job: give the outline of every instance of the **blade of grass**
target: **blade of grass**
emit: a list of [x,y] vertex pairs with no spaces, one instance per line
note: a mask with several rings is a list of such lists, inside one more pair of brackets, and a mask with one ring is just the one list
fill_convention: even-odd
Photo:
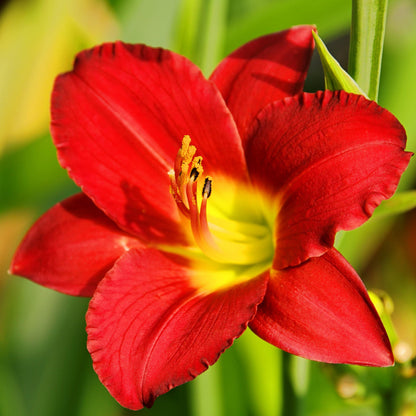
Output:
[[186,56],[195,62],[195,48],[198,42],[201,15],[203,7],[203,2],[200,0],[182,0],[181,3],[178,16],[176,20],[176,32],[175,32],[173,49],[177,52]]
[[349,59],[349,72],[351,75],[364,91],[370,99],[377,100],[378,94],[384,38],[386,20],[387,4],[387,0],[353,0],[350,50]]
[[408,191],[397,193],[391,198],[389,200],[383,201],[380,205],[374,212],[373,218],[379,218],[387,216],[392,216],[407,212],[411,210],[416,208],[416,190],[412,190]]
[[[414,107],[411,103],[416,91],[416,84],[414,80],[414,69],[416,65],[416,29],[415,6],[410,2],[399,3],[392,3],[387,24],[386,39],[383,63],[383,71],[381,79],[380,104],[394,114],[406,128],[408,138],[407,149],[413,151],[416,147],[416,119],[414,115]],[[380,216],[380,220],[369,221],[357,229],[343,233],[337,247],[351,263],[358,272],[362,271],[369,260],[379,247],[384,238],[394,224],[397,216]],[[416,165],[412,159],[408,168],[402,177],[399,186],[399,191],[403,191],[413,186],[416,169]],[[402,16],[406,16],[405,24]]]
[[211,0],[207,6],[205,29],[203,34],[202,43],[201,69],[207,76],[213,70],[220,60],[222,56],[224,47],[224,41],[226,29],[226,21],[228,6],[228,0]]
[[253,407],[253,413],[257,416],[270,416],[287,415],[282,413],[283,395],[282,372],[282,351],[269,344],[261,339],[251,331],[247,330],[238,340],[233,348],[238,348],[244,363],[247,374],[248,394]]
[[207,416],[214,415],[223,416],[224,414],[223,410],[224,408],[223,398],[221,384],[222,386],[221,362],[217,362],[214,366],[210,367],[207,371],[199,376],[190,383],[191,395],[191,404],[192,414],[200,416]]

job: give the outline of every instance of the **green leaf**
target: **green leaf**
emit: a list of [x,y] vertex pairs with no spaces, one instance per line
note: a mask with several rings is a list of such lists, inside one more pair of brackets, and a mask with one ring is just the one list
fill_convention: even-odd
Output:
[[[346,232],[342,232],[338,233],[336,243],[337,248],[352,264],[356,270],[360,271],[371,257],[378,249],[384,237],[393,225],[397,215],[411,210],[416,208],[416,190],[397,192],[393,197],[388,200],[383,201],[375,210],[370,220],[357,229]],[[367,242],[364,249],[361,243],[363,241]]]
[[220,61],[223,53],[226,28],[226,19],[228,7],[228,0],[211,0],[208,5],[208,9],[205,18],[205,29],[203,34],[202,45],[201,68],[204,73],[208,75]]
[[204,73],[208,75],[220,61],[223,55],[224,45],[224,40],[226,29],[228,6],[228,0],[182,0],[176,24],[176,29],[173,42],[175,51],[188,57],[201,68]]
[[341,66],[336,59],[332,56],[323,42],[316,32],[312,32],[316,43],[316,47],[320,56],[325,78],[325,88],[331,90],[344,90],[348,92],[363,95],[365,96],[365,94],[354,80]]
[[191,407],[194,415],[207,416],[214,415],[223,416],[224,414],[223,410],[224,408],[223,398],[221,386],[222,382],[221,373],[221,363],[217,363],[211,367],[204,373],[198,376],[190,385],[192,394],[191,397]]
[[375,307],[385,328],[392,346],[398,341],[398,337],[391,318],[391,314],[393,313],[394,306],[391,297],[387,293],[383,292],[378,292],[368,291],[369,296]]
[[295,393],[299,401],[306,395],[308,390],[310,378],[310,361],[304,358],[294,355],[290,355],[290,361],[289,368],[292,385]]
[[[413,151],[416,147],[416,119],[414,115],[414,106],[411,101],[416,94],[416,85],[414,78],[416,63],[416,6],[414,2],[398,1],[392,2],[387,23],[386,38],[384,52],[379,103],[393,113],[406,128],[408,138],[407,143],[407,148]],[[377,250],[395,223],[397,216],[389,215],[380,215],[380,221],[369,221],[357,229],[343,233],[343,237],[337,247],[342,253],[353,265],[356,270],[363,270]],[[400,191],[408,189],[413,186],[415,180],[416,164],[412,159],[409,166],[402,176],[399,186]],[[377,209],[373,215],[377,218]]]
[[282,351],[261,339],[251,331],[247,330],[238,340],[233,348],[238,348],[244,363],[248,388],[247,393],[254,409],[253,414],[260,416],[272,416],[281,414],[283,400],[282,371]]
[[378,94],[385,29],[387,6],[387,0],[353,0],[350,50],[349,59],[349,71],[354,78],[366,93],[370,99],[377,100]]
[[416,208],[416,190],[411,190],[398,193],[388,200],[383,201],[377,208],[374,212],[373,218],[376,218],[400,214]]
[[175,51],[186,56],[195,62],[194,52],[199,39],[198,39],[200,27],[200,22],[203,6],[203,2],[200,0],[182,0],[180,10],[176,22],[176,28],[174,48]]

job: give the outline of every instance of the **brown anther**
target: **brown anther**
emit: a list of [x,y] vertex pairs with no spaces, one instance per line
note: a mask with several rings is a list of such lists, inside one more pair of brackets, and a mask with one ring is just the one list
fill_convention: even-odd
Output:
[[211,194],[212,188],[212,178],[208,176],[205,179],[202,191],[202,197],[205,198],[209,198]]
[[190,175],[190,181],[195,182],[198,178],[200,173],[199,173],[198,169],[194,167],[195,168],[192,168]]

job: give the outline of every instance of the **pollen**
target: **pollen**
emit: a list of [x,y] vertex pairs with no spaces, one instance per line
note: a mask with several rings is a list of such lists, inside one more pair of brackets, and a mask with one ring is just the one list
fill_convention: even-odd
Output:
[[185,135],[182,140],[182,144],[180,149],[179,150],[180,156],[183,158],[181,159],[185,159],[188,152],[191,141],[191,139],[189,135]]
[[[259,264],[271,259],[273,253],[269,250],[273,246],[270,240],[270,229],[263,225],[251,224],[244,221],[240,223],[234,220],[229,220],[222,218],[219,223],[217,217],[213,223],[208,220],[207,211],[208,201],[213,191],[213,178],[209,176],[204,177],[203,159],[200,155],[196,155],[197,151],[196,147],[191,144],[191,138],[187,135],[183,137],[182,144],[176,155],[174,166],[168,173],[170,181],[170,191],[177,206],[184,219],[184,224],[189,224],[196,245],[206,257],[219,263],[231,263],[241,265]],[[242,202],[248,206],[249,199]],[[253,227],[260,232],[253,233]],[[212,233],[212,226],[215,230],[215,234]]]
[[199,157],[196,157],[192,160],[190,178],[191,180],[196,181],[198,178],[203,172],[202,161],[202,157],[198,156]]
[[189,135],[185,135],[182,140],[182,144],[177,154],[175,161],[175,165],[173,170],[175,174],[175,179],[178,184],[179,189],[181,190],[186,182],[191,168],[190,166],[196,152],[196,147],[190,144],[191,140]]

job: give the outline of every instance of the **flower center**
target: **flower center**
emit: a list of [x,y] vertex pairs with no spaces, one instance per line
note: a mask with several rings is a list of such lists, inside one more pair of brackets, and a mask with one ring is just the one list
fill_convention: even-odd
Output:
[[[231,204],[227,197],[235,188],[235,184],[230,185],[230,181],[219,181],[222,185],[224,191],[227,196],[215,201],[211,214],[208,219],[207,210],[208,200],[215,191],[213,187],[213,179],[209,176],[202,178],[203,168],[201,156],[196,156],[196,147],[191,144],[190,136],[184,136],[181,147],[178,152],[175,161],[174,168],[169,172],[171,193],[179,210],[191,228],[195,243],[205,255],[216,262],[241,265],[247,265],[271,263],[274,251],[272,226],[259,211],[262,200],[254,191],[248,191],[239,186],[233,194],[237,196]],[[233,207],[218,207],[228,203]],[[198,197],[198,187],[200,191],[201,200]],[[251,215],[246,215],[249,210]]]

